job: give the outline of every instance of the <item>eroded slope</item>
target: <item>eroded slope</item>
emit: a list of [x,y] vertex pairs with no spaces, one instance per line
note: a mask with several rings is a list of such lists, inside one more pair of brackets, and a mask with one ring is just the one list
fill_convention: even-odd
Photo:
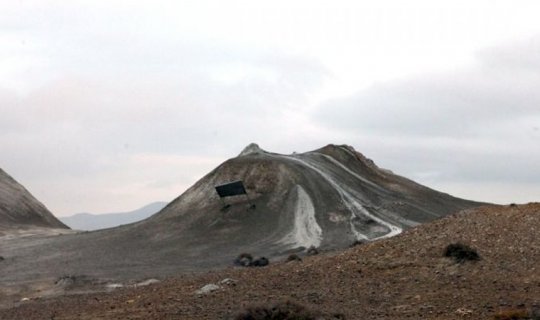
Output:
[[57,228],[68,228],[50,213],[47,208],[30,194],[27,190],[0,168],[0,232],[8,230],[34,227]]

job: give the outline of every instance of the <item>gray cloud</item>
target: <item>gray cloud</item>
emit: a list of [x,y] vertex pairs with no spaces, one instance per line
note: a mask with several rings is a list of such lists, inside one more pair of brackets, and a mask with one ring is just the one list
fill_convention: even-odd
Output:
[[[382,7],[358,5],[340,7],[338,16],[329,5],[315,8],[308,1],[293,6],[285,2],[262,7],[257,4],[204,1],[191,5],[173,1],[155,3],[112,3],[108,1],[76,2],[32,0],[0,3],[0,125],[1,167],[15,176],[58,215],[81,211],[113,211],[175,197],[206,172],[253,141],[275,152],[306,151],[331,142],[351,144],[384,166],[433,186],[463,186],[479,179],[489,185],[511,183],[530,186],[539,176],[534,164],[539,158],[536,146],[540,136],[538,108],[538,38],[478,52],[476,65],[466,69],[380,84],[348,98],[329,101],[313,112],[313,105],[334,92],[347,92],[356,79],[362,85],[440,66],[440,61],[448,56],[453,67],[474,48],[501,38],[538,29],[536,16],[523,16],[521,25],[503,9],[486,18],[485,3],[475,8],[475,13],[455,30],[453,18],[429,28],[440,10],[427,10],[422,3],[408,4],[411,16]],[[476,184],[458,195],[475,195],[491,200],[489,193],[474,193]],[[531,198],[539,189],[515,187]],[[514,28],[500,28],[498,16]],[[460,4],[448,9],[457,14],[463,11]],[[387,12],[387,19],[378,19],[377,12]],[[518,11],[533,12],[523,5]],[[422,48],[432,50],[421,57]],[[446,47],[454,47],[446,56]]]
[[[242,59],[243,52],[232,52],[237,58],[210,64],[206,59],[198,64],[200,57],[185,58],[194,65],[187,74],[170,72],[163,74],[131,71],[127,74],[119,75],[115,72],[103,78],[95,78],[88,74],[61,78],[24,94],[0,90],[0,144],[2,148],[1,166],[23,182],[32,181],[30,185],[38,198],[45,199],[55,212],[64,213],[78,203],[81,212],[90,206],[105,211],[120,202],[117,198],[130,199],[139,197],[140,204],[156,200],[156,193],[168,198],[175,197],[213,167],[254,140],[272,144],[273,133],[286,134],[292,127],[287,122],[288,113],[300,111],[307,98],[307,93],[321,85],[328,73],[318,62],[270,53],[251,54],[249,59]],[[221,79],[217,66],[230,67],[246,71],[231,78]],[[194,163],[190,159],[195,154],[202,158]],[[159,171],[148,169],[153,166],[160,166]],[[146,174],[133,174],[139,170],[145,170]],[[155,155],[175,159],[169,161]],[[103,189],[107,184],[112,190]],[[189,174],[178,172],[188,170]],[[148,160],[140,162],[141,157]]]
[[[347,135],[347,140],[360,148],[384,165],[403,174],[427,183],[435,183],[442,186],[460,182],[473,188],[486,183],[516,183],[533,184],[540,181],[540,135],[537,129],[540,125],[540,91],[536,90],[540,82],[540,63],[537,54],[540,50],[540,36],[527,41],[486,49],[478,54],[476,64],[461,70],[402,80],[371,87],[352,96],[326,102],[312,114],[314,121]],[[518,194],[509,188],[508,198],[533,200],[536,194]],[[487,188],[482,195],[484,200],[495,201]]]

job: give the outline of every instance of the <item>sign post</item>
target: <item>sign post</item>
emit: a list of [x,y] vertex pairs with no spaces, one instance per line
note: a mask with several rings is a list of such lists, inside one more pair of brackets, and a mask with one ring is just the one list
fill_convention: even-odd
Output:
[[[234,196],[243,195],[245,195],[247,199],[250,203],[250,207],[254,207],[244,186],[243,182],[240,180],[216,186],[215,187],[216,192],[217,192],[220,198],[220,200],[224,202],[223,198]],[[229,205],[226,204],[224,208],[225,208]]]

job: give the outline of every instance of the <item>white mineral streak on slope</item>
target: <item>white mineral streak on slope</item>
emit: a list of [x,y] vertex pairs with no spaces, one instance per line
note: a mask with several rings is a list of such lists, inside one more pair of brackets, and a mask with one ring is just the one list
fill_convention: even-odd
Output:
[[[347,207],[351,213],[350,223],[351,227],[351,230],[357,239],[366,239],[373,240],[391,237],[401,233],[402,232],[402,228],[391,224],[369,213],[355,198],[352,194],[342,188],[336,180],[328,174],[322,170],[315,164],[293,156],[288,156],[286,158],[299,162],[321,175],[337,192],[340,196],[343,202]],[[390,232],[380,237],[370,239],[363,234],[357,231],[354,227],[354,218],[359,215],[357,213],[362,214],[391,230]]]
[[315,209],[312,201],[308,194],[301,186],[297,185],[296,187],[297,193],[297,198],[295,210],[294,225],[293,230],[279,242],[286,244],[293,244],[298,247],[302,246],[307,248],[312,246],[319,247],[322,240],[322,229],[318,224],[315,217]]

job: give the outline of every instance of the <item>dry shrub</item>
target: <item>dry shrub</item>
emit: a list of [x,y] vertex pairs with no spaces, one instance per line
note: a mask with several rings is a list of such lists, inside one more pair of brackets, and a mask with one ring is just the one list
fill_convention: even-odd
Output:
[[261,305],[248,307],[246,310],[238,314],[234,319],[237,320],[323,320],[338,319],[345,320],[344,316],[340,314],[326,315],[320,312],[314,311],[296,303],[289,301],[288,301],[270,305]]
[[527,310],[523,309],[509,309],[505,310],[502,310],[495,314],[493,317],[494,320],[519,320],[532,319],[531,315]]
[[476,250],[464,244],[460,243],[454,243],[456,244],[451,244],[446,247],[444,254],[445,257],[453,258],[456,262],[461,263],[468,261],[475,261],[480,260],[480,257],[476,251]]

